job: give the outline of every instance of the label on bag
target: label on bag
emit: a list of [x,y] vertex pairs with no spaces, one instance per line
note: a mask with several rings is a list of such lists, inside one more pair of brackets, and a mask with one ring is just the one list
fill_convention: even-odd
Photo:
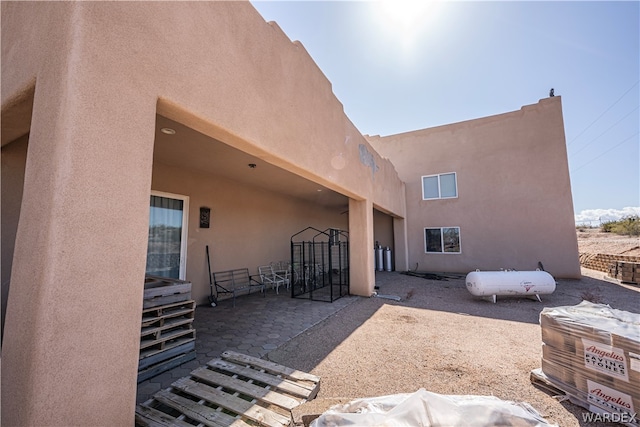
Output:
[[615,347],[592,341],[582,338],[582,342],[584,347],[584,359],[586,368],[595,371],[606,374],[612,377],[622,379],[628,382],[628,377],[627,362],[623,350]]

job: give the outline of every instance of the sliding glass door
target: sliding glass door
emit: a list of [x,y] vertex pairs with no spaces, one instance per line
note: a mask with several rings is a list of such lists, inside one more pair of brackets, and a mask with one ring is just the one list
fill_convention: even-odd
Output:
[[188,196],[184,196],[166,193],[152,192],[150,200],[150,212],[146,274],[177,279],[185,279],[187,230],[188,222]]

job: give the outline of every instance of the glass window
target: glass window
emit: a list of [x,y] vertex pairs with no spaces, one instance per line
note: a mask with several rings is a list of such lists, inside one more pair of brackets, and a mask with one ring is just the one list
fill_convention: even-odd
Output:
[[152,194],[150,201],[149,232],[147,257],[146,274],[168,278],[185,279],[186,240],[188,203],[188,198],[184,196],[164,197],[169,195]]
[[460,231],[459,227],[439,227],[435,228],[425,228],[425,253],[461,253],[460,244]]
[[422,176],[423,200],[439,199],[444,198],[457,198],[457,181],[456,172],[427,176]]
[[458,227],[448,227],[442,229],[443,247],[444,252],[456,253],[460,253],[460,240],[459,236],[460,232]]
[[431,176],[429,177],[423,177],[423,199],[435,199],[439,198],[439,189],[438,176]]
[[442,237],[440,228],[425,228],[426,248],[426,252],[442,252]]
[[449,173],[447,174],[443,174],[439,176],[440,180],[440,198],[453,198],[457,197],[456,178],[456,173]]

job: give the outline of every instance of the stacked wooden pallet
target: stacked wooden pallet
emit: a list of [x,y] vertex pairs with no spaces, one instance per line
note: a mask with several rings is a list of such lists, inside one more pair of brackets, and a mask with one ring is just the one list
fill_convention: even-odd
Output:
[[192,371],[190,375],[174,382],[170,388],[158,392],[148,401],[136,407],[136,426],[176,425],[185,426],[201,425],[212,426],[244,426],[255,425],[275,427],[289,426],[291,422],[291,410],[304,402],[315,398],[319,390],[320,378],[311,374],[296,370],[264,360],[226,350],[218,359],[211,360],[207,365]]
[[192,325],[195,313],[195,301],[191,300],[191,282],[148,276],[145,282],[145,293],[141,326],[140,358],[138,369],[138,383],[195,358],[195,330]]
[[611,264],[608,274],[609,276],[617,279],[623,282],[635,283],[636,284],[640,283],[640,263],[636,262],[628,262],[618,261]]
[[145,278],[143,309],[169,304],[176,302],[181,302],[191,300],[191,282],[175,279],[147,275]]

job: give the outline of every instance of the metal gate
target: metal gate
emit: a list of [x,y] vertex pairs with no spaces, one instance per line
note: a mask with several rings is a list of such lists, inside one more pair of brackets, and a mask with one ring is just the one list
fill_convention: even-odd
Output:
[[293,298],[306,298],[317,301],[332,302],[341,297],[349,294],[349,251],[348,232],[336,229],[328,229],[321,231],[312,227],[307,228],[291,236],[291,293]]

